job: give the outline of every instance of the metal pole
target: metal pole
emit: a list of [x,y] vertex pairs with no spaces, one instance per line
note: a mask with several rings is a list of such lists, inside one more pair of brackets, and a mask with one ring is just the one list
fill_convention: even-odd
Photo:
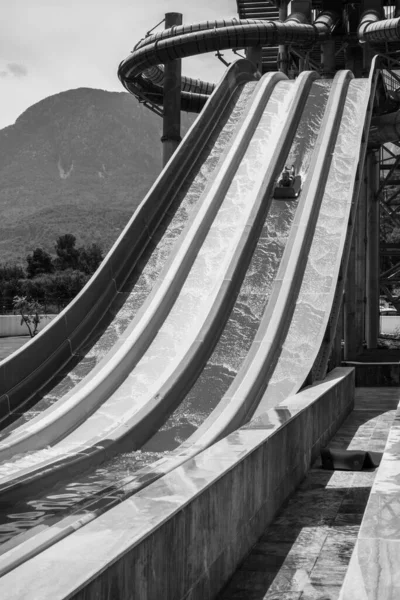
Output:
[[[278,50],[278,67],[280,71],[287,75],[288,71],[288,54],[286,45],[279,45]],[[279,21],[284,22],[288,15],[287,5],[286,1],[281,3],[279,7]]]
[[[181,109],[181,77],[182,63],[181,59],[176,59],[164,65],[164,101],[163,124],[163,134],[161,139],[163,146],[163,166],[165,166],[179,145],[181,138]],[[170,28],[176,25],[182,25],[182,14],[178,13],[166,13],[165,18],[165,29]]]
[[333,78],[336,71],[335,42],[334,40],[329,40],[321,44],[322,56],[322,64],[323,70],[322,74],[323,78]]
[[366,314],[366,340],[368,348],[376,348],[379,334],[379,295],[380,291],[379,280],[379,248],[380,228],[379,199],[376,195],[379,185],[379,160],[378,151],[373,151],[368,154],[367,159],[368,191],[367,206],[367,254],[366,277],[367,291]]
[[362,178],[357,209],[356,224],[356,277],[355,281],[356,293],[355,336],[356,334],[356,353],[358,354],[362,351],[365,338],[365,311],[366,289],[366,228],[367,196],[366,169],[362,174]]
[[347,279],[345,288],[344,321],[344,360],[354,360],[357,353],[357,344],[355,332],[356,298],[356,288],[355,284],[356,268],[355,256],[356,252],[356,243],[355,245],[356,236],[354,230],[347,272]]
[[246,48],[246,58],[252,62],[255,65],[257,73],[262,74],[262,46],[260,45],[258,46],[250,47]]
[[332,349],[332,353],[330,359],[330,363],[329,370],[330,370],[341,365],[343,352],[342,351],[343,327],[343,297],[342,297],[339,317],[333,346]]

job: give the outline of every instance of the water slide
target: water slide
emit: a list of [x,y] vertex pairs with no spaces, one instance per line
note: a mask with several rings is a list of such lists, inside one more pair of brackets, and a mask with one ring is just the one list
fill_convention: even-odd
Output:
[[[100,497],[92,497],[76,507],[75,513],[65,515],[53,526],[51,518],[3,545],[0,568],[3,573],[95,516],[117,501],[119,501],[239,426],[253,414],[269,379],[265,375],[265,364],[279,364],[279,353],[286,345],[282,341],[289,325],[289,332],[294,329],[290,317],[302,278],[302,265],[307,265],[308,246],[313,242],[331,166],[332,147],[343,144],[340,135],[348,135],[349,124],[353,125],[358,102],[368,100],[369,80],[352,81],[349,72],[340,73],[333,82],[316,80],[315,74],[306,72],[296,82],[286,81],[280,75],[259,119],[224,201],[229,202],[229,197],[237,203],[239,189],[242,195],[242,209],[248,212],[237,214],[238,230],[252,232],[258,241],[247,261],[246,273],[241,277],[241,286],[235,304],[220,336],[219,345],[225,347],[225,361],[230,359],[226,356],[226,348],[232,346],[232,336],[241,328],[246,338],[247,349],[240,339],[237,353],[229,357],[236,363],[228,366],[231,373],[224,378],[223,368],[213,376],[220,387],[215,405],[199,426],[172,454],[161,459],[160,462],[138,471],[134,477],[122,477],[119,482],[104,486]],[[287,158],[301,173],[305,184],[297,202],[272,200],[274,185]],[[191,391],[192,398],[183,400],[197,407],[201,398],[208,398],[204,389],[205,379],[210,387],[213,383],[209,370],[216,370],[217,360],[212,354],[224,353],[224,348],[218,348],[218,342],[208,360],[210,364],[203,364],[203,383],[201,374]],[[65,478],[65,462],[59,465],[53,461],[27,468],[29,478],[37,478],[41,487],[48,466],[52,477]],[[26,482],[13,475],[4,477],[1,486],[3,493],[11,489],[19,493]],[[264,96],[262,90],[267,89],[272,78],[269,74],[257,85],[253,103],[258,104],[257,97]],[[352,151],[353,165],[357,166],[357,152],[363,127],[352,128],[356,133]],[[32,455],[1,464],[1,468],[8,470],[22,460],[23,465],[32,464]],[[165,427],[147,442],[148,448],[164,435]],[[236,246],[240,256],[247,254],[242,240]],[[215,252],[215,233],[211,227],[209,239]],[[246,130],[252,113],[250,109],[244,122]],[[346,196],[351,205],[352,191],[350,185]],[[221,211],[221,220],[226,225],[226,211]],[[56,488],[51,494],[53,502],[60,490]],[[86,428],[91,418],[98,419],[95,413],[84,422]],[[108,463],[108,471],[114,471],[115,463]],[[300,381],[297,383],[299,389],[304,381],[304,370]],[[169,425],[174,423],[174,412],[169,419]],[[206,279],[202,270],[201,287]],[[260,167],[263,164],[268,166],[263,172]],[[246,306],[249,315],[242,315]],[[253,296],[249,301],[249,286]],[[250,190],[251,183],[258,188]],[[218,263],[222,255],[216,254]],[[211,269],[216,272],[216,262]]]
[[[75,416],[68,422],[64,398],[27,424],[9,428],[2,438],[1,494],[19,493],[31,484],[72,472],[74,465],[94,464],[101,448],[102,457],[111,455],[135,424],[129,421],[142,410],[137,439],[151,449],[182,408],[175,402],[178,394],[182,404],[193,403],[196,385],[200,386],[221,360],[212,356],[222,354],[239,330],[240,361],[235,352],[230,364],[220,364],[215,405],[205,409],[196,429],[170,456],[115,484],[84,508],[85,517],[66,517],[51,534],[45,524],[41,548],[95,516],[105,508],[148,483],[283,398],[299,389],[316,360],[324,371],[324,333],[339,293],[337,283],[345,268],[349,237],[348,232],[357,197],[357,169],[362,168],[376,79],[375,68],[369,80],[353,80],[348,72],[339,73],[333,82],[317,82],[314,74],[303,74],[295,83],[278,74],[265,76],[258,84],[246,83],[233,103],[236,109],[245,95],[244,107],[225,150],[221,152],[215,174],[204,187],[198,203],[160,271],[160,275],[138,309],[124,336],[88,379],[82,379],[81,396],[68,404]],[[274,185],[287,159],[301,171],[304,185],[296,203],[272,200]],[[252,80],[249,67],[242,61],[231,69],[224,109],[217,113],[222,132],[223,114],[235,112],[226,98],[233,100],[240,80]],[[21,561],[21,548],[12,544],[3,549],[0,568],[4,573]],[[219,86],[180,148],[188,148],[207,122],[201,117],[216,102]],[[154,192],[154,187],[106,259],[118,270],[117,251],[126,233]],[[131,415],[126,388],[138,390],[142,383],[143,399],[138,411]],[[21,540],[26,559],[38,549],[37,536]],[[160,366],[171,352],[172,358],[164,378],[158,379]],[[83,415],[79,411],[96,385],[91,406]],[[122,380],[107,381],[121,366]],[[151,434],[170,414],[169,420],[151,439]],[[145,377],[156,372],[155,389]],[[34,342],[39,349],[45,338],[46,330]],[[165,178],[174,163],[175,156],[159,179]],[[61,320],[71,323],[67,308]],[[292,374],[293,360],[300,362]],[[97,273],[87,289],[96,282]]]
[[[130,446],[140,447],[161,424],[172,408],[190,388],[215,343],[247,266],[250,252],[269,205],[274,183],[280,174],[312,83],[317,76],[310,71],[299,77],[295,83],[287,81],[280,73],[266,75],[257,85],[246,114],[213,184],[206,189],[198,211],[180,236],[180,242],[128,329],[129,333],[122,346],[118,344],[80,385],[28,423],[12,431],[0,446],[0,489],[5,493],[9,481],[13,488],[40,476],[41,484],[49,465],[52,478],[61,469],[71,471],[76,465],[81,471],[86,460],[93,467],[95,461],[123,446],[126,437]],[[110,378],[117,379],[117,372],[122,383],[113,390],[110,385]]]

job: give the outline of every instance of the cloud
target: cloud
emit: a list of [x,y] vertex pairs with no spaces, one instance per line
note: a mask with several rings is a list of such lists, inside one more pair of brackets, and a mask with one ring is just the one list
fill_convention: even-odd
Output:
[[20,63],[8,63],[6,66],[11,75],[12,75],[19,78],[20,77],[24,77],[28,75],[28,71],[25,66]]
[[14,63],[8,63],[0,72],[0,78],[13,77],[18,78],[22,78],[28,76],[28,71],[26,67],[22,64],[13,62]]

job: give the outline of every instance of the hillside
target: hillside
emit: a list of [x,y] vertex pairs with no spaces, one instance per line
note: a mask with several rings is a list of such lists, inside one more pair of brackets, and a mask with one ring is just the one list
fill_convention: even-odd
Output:
[[1,262],[23,262],[26,254],[39,245],[53,253],[55,238],[65,233],[74,233],[78,245],[96,242],[102,246],[104,253],[108,250],[161,170],[161,119],[141,105],[129,94],[85,88],[79,88],[48,97],[26,110],[12,126],[0,130],[0,244]]

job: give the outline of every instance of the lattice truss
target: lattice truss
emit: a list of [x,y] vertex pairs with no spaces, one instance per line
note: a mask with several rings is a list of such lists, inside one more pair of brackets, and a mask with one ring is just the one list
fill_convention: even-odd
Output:
[[[391,288],[395,284],[400,284],[400,242],[386,242],[387,238],[396,229],[400,230],[400,140],[383,145],[379,150],[380,184],[376,196],[380,203],[381,223],[381,237],[380,250],[381,262],[380,285],[382,291],[395,307],[400,315],[400,301],[393,296]],[[398,101],[400,86],[400,52],[385,53],[387,68],[383,72],[383,80],[388,96]]]

